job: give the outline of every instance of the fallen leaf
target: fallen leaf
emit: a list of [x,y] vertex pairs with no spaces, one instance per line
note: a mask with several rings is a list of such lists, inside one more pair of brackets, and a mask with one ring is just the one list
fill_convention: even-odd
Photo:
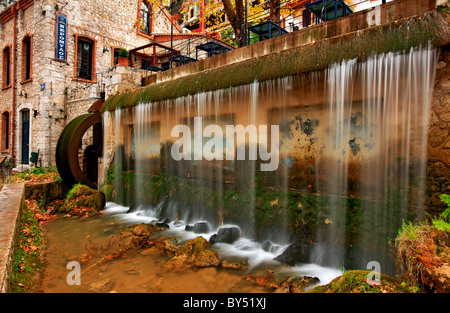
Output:
[[256,283],[259,285],[263,286],[267,283],[268,279],[263,277],[257,277],[256,279]]

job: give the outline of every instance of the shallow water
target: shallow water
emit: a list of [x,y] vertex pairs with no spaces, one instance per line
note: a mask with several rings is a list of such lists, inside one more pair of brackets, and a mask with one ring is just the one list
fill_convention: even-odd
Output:
[[[218,252],[221,259],[247,260],[251,268],[244,270],[237,270],[218,268],[193,269],[181,271],[166,271],[164,266],[171,257],[155,248],[143,249],[129,249],[118,255],[114,254],[127,246],[130,242],[132,227],[127,227],[140,223],[147,223],[159,219],[157,209],[127,213],[128,208],[112,203],[108,203],[99,216],[85,218],[73,217],[62,217],[49,222],[46,226],[47,246],[47,264],[42,285],[42,292],[132,292],[139,293],[148,292],[181,293],[210,292],[225,293],[232,292],[236,293],[271,292],[269,288],[258,285],[254,281],[242,279],[250,274],[263,276],[272,271],[279,280],[289,277],[313,276],[320,278],[320,284],[325,284],[341,274],[340,270],[327,268],[312,264],[305,264],[293,267],[286,267],[273,260],[286,246],[274,244],[266,252],[260,243],[242,237],[233,244],[218,243],[211,246]],[[214,229],[211,233],[198,234],[184,230],[186,224],[181,220],[168,222],[170,229],[158,233],[158,236],[175,236],[180,242],[200,236],[208,240],[218,230]],[[71,261],[81,262],[81,285],[68,285],[67,278],[73,268],[66,269],[67,263]]]

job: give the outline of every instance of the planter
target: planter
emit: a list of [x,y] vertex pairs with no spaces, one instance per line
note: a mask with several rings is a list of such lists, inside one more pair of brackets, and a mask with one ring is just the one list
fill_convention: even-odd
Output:
[[129,65],[129,61],[128,57],[118,57],[118,65],[127,66]]

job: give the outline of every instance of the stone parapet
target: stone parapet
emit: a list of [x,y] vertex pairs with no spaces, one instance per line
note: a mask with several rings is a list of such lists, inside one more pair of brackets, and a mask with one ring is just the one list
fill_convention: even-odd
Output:
[[0,193],[0,225],[3,225],[0,228],[0,292],[3,293],[8,292],[12,267],[12,260],[14,252],[14,247],[17,235],[18,222],[24,202],[24,183],[18,183],[16,184],[5,185]]

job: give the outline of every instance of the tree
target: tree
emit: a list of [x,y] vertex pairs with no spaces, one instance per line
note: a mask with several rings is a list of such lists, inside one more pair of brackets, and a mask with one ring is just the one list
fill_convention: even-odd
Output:
[[280,0],[269,0],[269,7],[270,11],[269,15],[269,19],[274,22],[278,24],[281,22],[280,17],[281,17],[280,12]]
[[234,6],[231,0],[221,0],[223,4],[224,10],[225,13],[233,29],[238,47],[244,46],[245,39],[244,34],[245,9],[244,5],[243,0],[234,0]]
[[[293,5],[297,4],[310,3],[304,0],[292,0],[287,3],[282,5],[281,0],[171,0],[174,1],[182,1],[185,9],[195,5],[200,5],[202,11],[202,15],[199,19],[199,21],[206,23],[206,28],[213,31],[219,29],[229,37],[229,30],[224,30],[223,25],[219,25],[224,19],[225,15],[233,31],[236,45],[241,48],[245,43],[245,30],[248,25],[256,24],[267,18],[280,25],[282,16],[288,16],[295,12],[300,8]],[[151,0],[152,2],[166,5],[172,1],[169,0]],[[353,9],[354,5],[352,0],[343,0]],[[244,25],[246,16],[249,17],[246,25]],[[179,12],[182,14],[187,12]],[[246,10],[246,3],[247,5],[247,13]]]

